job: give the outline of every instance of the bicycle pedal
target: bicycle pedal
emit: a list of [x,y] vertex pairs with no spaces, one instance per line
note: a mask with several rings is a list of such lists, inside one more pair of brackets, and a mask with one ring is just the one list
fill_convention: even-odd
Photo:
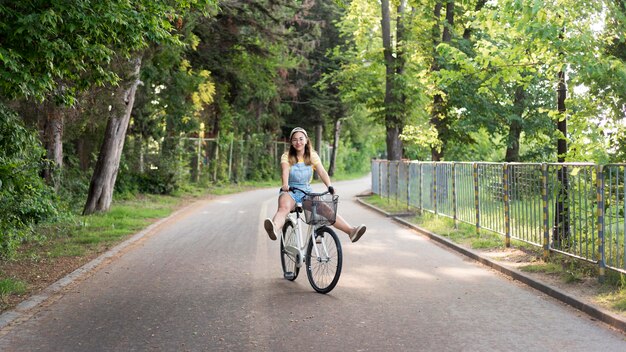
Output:
[[292,272],[285,272],[284,274],[284,278],[288,280],[293,280],[295,278],[295,274]]

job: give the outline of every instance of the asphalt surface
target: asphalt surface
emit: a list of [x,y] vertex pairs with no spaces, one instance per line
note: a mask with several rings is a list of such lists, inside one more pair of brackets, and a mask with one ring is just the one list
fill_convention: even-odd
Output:
[[369,230],[358,243],[351,244],[346,234],[340,234],[344,251],[343,271],[337,287],[328,295],[314,293],[303,270],[295,283],[282,279],[278,242],[268,240],[261,221],[275,211],[277,190],[269,189],[247,192],[196,203],[136,239],[92,270],[86,270],[42,303],[33,304],[0,330],[0,351],[380,351],[626,351],[626,336],[585,314],[442,246],[422,235],[358,204],[353,196],[369,188],[369,179],[335,183],[340,198],[339,212],[352,224],[365,223]]

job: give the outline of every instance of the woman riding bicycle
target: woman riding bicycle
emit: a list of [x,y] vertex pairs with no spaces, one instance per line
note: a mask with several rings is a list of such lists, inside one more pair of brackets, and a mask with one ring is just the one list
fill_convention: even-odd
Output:
[[[281,158],[281,166],[282,170],[281,174],[282,184],[278,200],[278,209],[272,219],[268,218],[264,220],[264,227],[268,234],[271,240],[277,240],[277,230],[282,228],[289,212],[295,208],[296,203],[301,203],[305,194],[297,190],[289,191],[290,186],[301,189],[307,192],[311,192],[311,188],[310,183],[313,176],[313,171],[316,171],[318,175],[327,187],[330,193],[334,194],[334,190],[329,176],[322,164],[319,156],[316,152],[312,150],[307,133],[303,128],[297,127],[290,132],[290,138],[291,145],[288,152],[284,153]],[[335,222],[333,226],[349,235],[352,242],[357,242],[366,230],[365,224],[354,227],[350,226],[341,216],[337,214]]]

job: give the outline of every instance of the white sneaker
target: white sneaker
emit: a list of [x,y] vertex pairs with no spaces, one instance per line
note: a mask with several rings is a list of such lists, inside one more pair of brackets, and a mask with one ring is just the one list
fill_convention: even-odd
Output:
[[351,242],[357,242],[365,232],[366,230],[366,226],[362,224],[354,228],[350,235]]
[[276,240],[277,238],[275,230],[275,227],[273,222],[270,218],[266,218],[264,222],[264,227],[267,232],[268,235],[271,240]]

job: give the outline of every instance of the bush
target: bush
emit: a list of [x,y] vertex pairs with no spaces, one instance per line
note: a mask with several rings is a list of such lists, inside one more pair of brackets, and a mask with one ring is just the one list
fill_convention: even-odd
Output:
[[17,115],[6,107],[0,104],[0,256],[10,256],[18,245],[33,236],[31,229],[32,225],[45,221],[58,215],[56,196],[50,187],[46,185],[40,175],[40,171],[45,161],[44,157],[45,153],[35,133],[26,129]]
[[171,194],[179,188],[176,175],[174,171],[164,168],[152,169],[142,174],[136,174],[136,182],[139,192],[144,193],[168,195]]

